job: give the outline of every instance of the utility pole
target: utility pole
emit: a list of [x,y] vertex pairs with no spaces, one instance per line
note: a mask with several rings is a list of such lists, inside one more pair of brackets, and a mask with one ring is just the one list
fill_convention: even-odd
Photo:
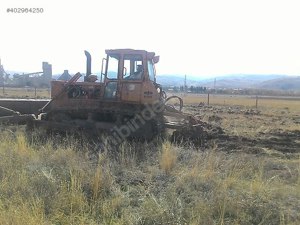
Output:
[[185,74],[184,87],[184,93],[187,93],[187,82],[185,81],[187,81],[186,77],[187,78]]
[[4,81],[5,77],[4,76],[5,74],[4,69],[1,62],[1,57],[0,59],[0,83],[2,83],[3,95],[5,94]]
[[214,91],[216,94],[216,77],[214,80]]

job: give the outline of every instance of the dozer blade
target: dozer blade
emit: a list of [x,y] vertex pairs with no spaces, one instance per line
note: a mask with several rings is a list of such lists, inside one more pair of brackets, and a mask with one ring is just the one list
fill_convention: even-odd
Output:
[[12,125],[19,124],[26,124],[30,122],[30,121],[34,121],[35,120],[35,116],[31,114],[26,114],[24,115],[18,115],[6,116],[0,117],[0,124],[14,124]]
[[7,116],[16,115],[20,115],[20,113],[14,110],[4,107],[0,106],[0,116]]
[[35,116],[32,114],[27,114],[21,115],[21,113],[17,111],[1,106],[0,107],[0,124],[25,124],[31,121],[35,120]]
[[33,114],[37,115],[40,108],[42,107],[49,102],[49,99],[0,99],[0,117],[3,116],[7,116],[11,115],[16,114],[16,112],[20,114]]

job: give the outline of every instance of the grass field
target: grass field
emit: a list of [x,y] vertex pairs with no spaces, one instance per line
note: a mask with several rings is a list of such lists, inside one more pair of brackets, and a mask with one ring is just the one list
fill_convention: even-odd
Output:
[[1,126],[0,147],[0,224],[147,224],[221,224],[271,224],[300,224],[300,101],[269,99],[265,100],[259,99],[259,107],[255,109],[255,100],[247,97],[211,96],[211,105],[198,106],[200,102],[206,102],[205,97],[191,95],[184,96],[185,104],[184,110],[224,130],[226,135],[209,139],[202,145],[186,142],[175,143],[158,137],[151,142],[135,142],[125,141],[119,146],[109,145],[106,136],[96,140],[85,137],[61,136],[44,136],[43,131],[25,132],[23,127]]
[[[261,109],[274,109],[278,110],[283,109],[287,109],[287,108],[291,110],[295,113],[300,113],[300,98],[287,98],[289,97],[284,98],[268,96],[269,97],[263,96],[258,96],[257,103],[257,107]],[[231,95],[220,95],[210,94],[209,99],[209,105],[234,106],[242,106],[252,108],[256,108],[256,96]],[[208,104],[208,94],[179,94],[179,96],[183,98],[185,104],[198,104],[202,102]]]
[[4,87],[0,88],[0,98],[21,98],[28,99],[32,98],[43,99],[49,99],[50,97],[50,89],[40,88],[34,88],[30,87],[26,88],[21,88]]
[[0,137],[0,174],[1,182],[0,189],[1,193],[0,202],[0,224],[299,224],[300,218],[299,212],[300,182],[300,161],[299,156],[290,158],[283,156],[259,155],[243,153],[227,153],[219,150],[217,145],[212,146],[204,151],[198,151],[192,146],[186,146],[174,145],[167,141],[147,144],[135,143],[124,143],[115,151],[106,145],[102,153],[96,152],[87,145],[78,144],[71,138],[57,144],[53,138],[44,143],[35,142],[29,143],[22,132],[11,133],[5,130]]

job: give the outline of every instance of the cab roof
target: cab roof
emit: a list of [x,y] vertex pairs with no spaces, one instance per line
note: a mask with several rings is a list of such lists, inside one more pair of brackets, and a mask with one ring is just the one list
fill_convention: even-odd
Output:
[[130,54],[128,55],[133,54],[131,55],[140,54],[145,56],[149,59],[153,59],[155,55],[155,52],[149,52],[145,50],[126,49],[109,49],[105,50],[106,54],[110,55],[114,55],[118,54],[121,55]]

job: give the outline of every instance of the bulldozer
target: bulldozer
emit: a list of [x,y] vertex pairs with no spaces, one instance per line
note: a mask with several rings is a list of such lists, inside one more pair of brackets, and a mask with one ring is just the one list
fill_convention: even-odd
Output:
[[192,130],[196,134],[203,131],[202,127],[203,123],[196,118],[189,114],[182,112],[183,104],[183,100],[177,96],[173,96],[167,97],[160,84],[156,83],[156,73],[155,66],[159,61],[159,57],[155,53],[144,50],[124,49],[109,49],[105,51],[107,56],[102,59],[101,74],[93,74],[91,70],[92,60],[90,53],[85,50],[86,60],[86,72],[84,76],[80,73],[76,73],[70,80],[66,81],[55,80],[51,81],[51,100],[46,103],[41,109],[28,115],[2,107],[2,111],[11,112],[11,115],[0,117],[0,122],[17,123],[24,122],[36,126],[41,126],[47,129],[64,131],[68,130],[97,131],[108,131],[115,143],[119,143],[128,138],[137,138],[150,139],[165,132],[166,129],[174,129],[178,134],[178,130]]

